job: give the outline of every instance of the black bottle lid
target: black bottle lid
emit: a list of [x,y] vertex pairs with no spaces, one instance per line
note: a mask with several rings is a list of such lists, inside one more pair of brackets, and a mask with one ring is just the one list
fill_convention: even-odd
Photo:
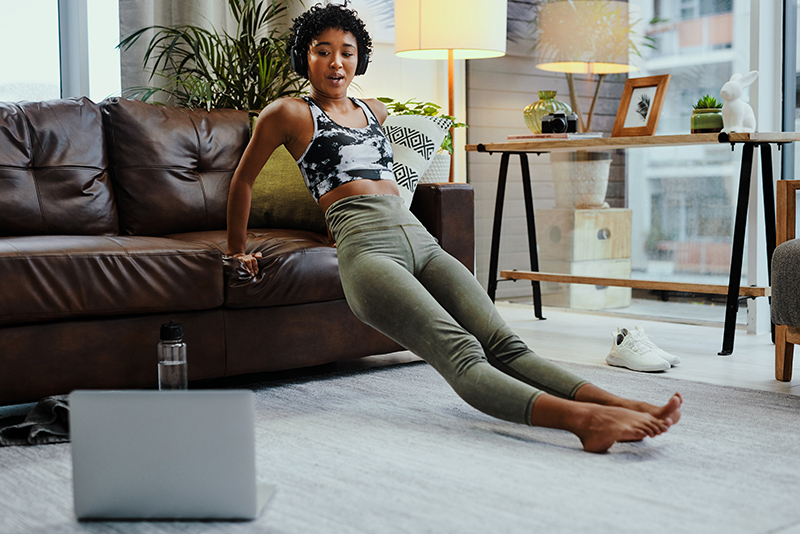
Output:
[[168,324],[164,324],[161,326],[160,333],[161,340],[164,341],[178,342],[182,341],[184,335],[182,325],[171,320]]

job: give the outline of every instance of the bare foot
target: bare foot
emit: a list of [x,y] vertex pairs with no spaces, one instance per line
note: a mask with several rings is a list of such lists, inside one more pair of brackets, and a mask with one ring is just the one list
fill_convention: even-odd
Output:
[[654,414],[657,417],[664,420],[670,421],[672,426],[680,420],[681,414],[680,408],[681,408],[683,400],[680,393],[675,393],[669,400],[667,404],[662,407],[659,412]]
[[615,442],[638,441],[648,437],[654,437],[668,430],[670,424],[666,419],[662,419],[650,414],[619,407],[587,404],[586,413],[582,420],[575,428],[571,429],[580,439],[585,451],[598,453],[607,451]]
[[629,406],[630,409],[650,414],[662,420],[667,421],[670,426],[675,424],[680,420],[681,414],[680,410],[683,400],[680,393],[675,393],[664,406],[656,406],[648,403],[640,402],[636,402]]
[[614,396],[594,386],[587,384],[579,390],[575,400],[567,400],[545,393],[540,394],[534,402],[530,421],[532,425],[567,430],[576,435],[581,441],[585,450],[589,452],[605,452],[616,442],[638,441],[648,437],[654,437],[668,430],[680,417],[681,395],[676,393],[664,406],[655,406],[647,403],[629,400]]
[[668,422],[670,426],[676,424],[680,419],[681,414],[680,410],[683,400],[680,393],[676,393],[670,398],[666,404],[662,406],[658,406],[648,403],[624,398],[614,395],[587,382],[576,392],[575,400],[584,403],[593,403],[608,406],[614,406],[626,408],[635,411],[652,415],[657,418]]

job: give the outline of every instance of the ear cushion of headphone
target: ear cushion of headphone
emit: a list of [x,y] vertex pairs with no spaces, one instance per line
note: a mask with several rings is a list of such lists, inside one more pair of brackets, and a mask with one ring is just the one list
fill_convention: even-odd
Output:
[[293,47],[291,50],[290,59],[290,63],[294,71],[299,75],[305,77],[307,76],[307,67],[306,60],[301,53],[299,53],[297,49]]
[[366,72],[368,64],[368,58],[367,54],[359,54],[357,66],[355,73],[355,75],[362,75]]

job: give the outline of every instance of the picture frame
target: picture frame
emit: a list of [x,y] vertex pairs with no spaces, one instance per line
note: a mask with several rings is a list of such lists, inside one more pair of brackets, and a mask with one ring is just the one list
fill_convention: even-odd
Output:
[[620,104],[612,131],[611,137],[636,136],[651,136],[655,134],[670,79],[670,74],[627,79]]

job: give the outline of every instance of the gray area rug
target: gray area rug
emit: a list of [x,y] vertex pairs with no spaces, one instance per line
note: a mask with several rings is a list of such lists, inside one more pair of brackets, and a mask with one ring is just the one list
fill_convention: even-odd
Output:
[[278,492],[255,522],[76,522],[72,508],[71,466],[69,444],[0,448],[0,533],[171,533],[176,532],[225,533],[531,533],[645,533],[774,533],[795,532],[800,526],[800,397],[704,384],[609,368],[563,364],[612,392],[663,403],[675,390],[685,398],[682,421],[665,435],[641,442],[616,445],[605,455],[583,453],[577,438],[565,432],[519,426],[494,420],[465,405],[430,367],[421,362],[388,367],[250,385],[257,394],[257,440],[259,479],[278,484]]

